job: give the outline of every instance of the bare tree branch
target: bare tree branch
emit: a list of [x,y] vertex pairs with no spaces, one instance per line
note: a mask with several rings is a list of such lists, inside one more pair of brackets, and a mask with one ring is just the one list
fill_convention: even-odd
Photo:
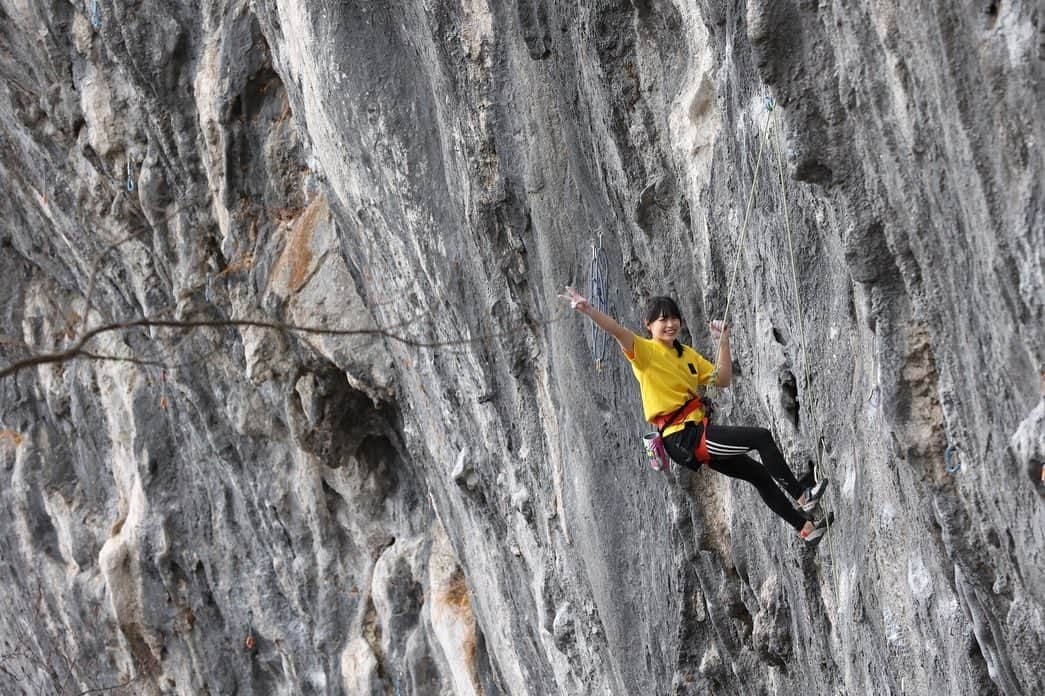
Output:
[[[398,334],[392,330],[412,323],[406,322],[387,328],[355,329],[334,329],[323,327],[299,325],[274,321],[243,319],[189,320],[165,319],[162,315],[177,309],[177,304],[162,310],[152,317],[107,323],[88,329],[98,275],[103,262],[114,250],[182,214],[190,205],[177,208],[157,223],[139,220],[140,228],[107,246],[94,257],[90,273],[82,317],[70,318],[65,331],[72,341],[65,349],[52,352],[31,354],[27,358],[9,364],[0,370],[0,380],[34,367],[83,359],[111,362],[124,362],[137,365],[166,368],[173,367],[161,360],[103,354],[88,349],[90,342],[99,335],[136,329],[157,328],[188,330],[200,328],[227,328],[234,327],[255,328],[290,333],[329,336],[377,336],[415,348],[436,348],[474,343],[507,336],[561,320],[561,312],[551,319],[531,321],[510,330],[465,338],[436,341],[419,340]],[[210,279],[219,279],[239,270],[249,269],[253,262],[253,257],[249,255],[213,275]],[[31,353],[33,349],[12,338],[9,343],[16,343]],[[204,283],[188,291],[194,293],[209,285]],[[117,197],[126,195],[121,186],[114,191]],[[144,211],[137,210],[134,215],[144,217]],[[71,325],[79,320],[78,332]]]
[[122,683],[109,686],[88,689],[80,692],[75,696],[81,696],[124,688],[136,682],[142,677],[143,671],[140,664],[137,667],[135,675],[129,678]]
[[[121,239],[110,244],[98,254],[93,261],[87,291],[85,297],[85,307],[80,328],[80,332],[86,331],[88,321],[93,301],[93,294],[97,275],[101,266],[101,262],[113,251],[128,242],[153,229],[155,225],[150,226],[144,226]],[[171,214],[162,219],[160,223],[168,222],[187,209],[190,205],[178,206]],[[122,195],[124,191],[119,191],[116,195]]]
[[[76,359],[85,358],[119,360],[117,356],[103,356],[87,351],[87,344],[94,338],[103,334],[139,328],[161,328],[187,330],[202,328],[222,328],[237,327],[258,328],[290,333],[331,336],[377,336],[412,347],[421,348],[436,348],[475,343],[507,336],[559,321],[563,318],[560,312],[551,319],[538,321],[511,330],[466,338],[437,341],[422,341],[403,336],[382,328],[360,329],[334,329],[323,327],[298,325],[272,321],[243,319],[211,320],[180,320],[153,318],[146,318],[97,326],[84,333],[79,339],[67,349],[51,353],[35,354],[23,360],[15,362],[0,370],[0,380],[27,369],[42,365],[67,362]],[[126,362],[148,364],[153,362],[127,357]]]
[[79,352],[78,358],[87,359],[100,362],[113,362],[126,363],[144,367],[154,367],[166,369],[173,369],[176,367],[184,367],[199,361],[193,361],[178,365],[172,365],[162,361],[137,358],[125,356],[117,356],[94,353],[86,350]]

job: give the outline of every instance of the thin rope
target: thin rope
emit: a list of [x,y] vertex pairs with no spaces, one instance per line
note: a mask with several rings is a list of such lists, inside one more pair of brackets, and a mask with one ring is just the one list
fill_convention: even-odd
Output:
[[[739,240],[727,292],[726,304],[722,319],[722,328],[726,328],[741,257],[745,242],[754,199],[755,187],[762,162],[765,143],[768,139],[768,128],[770,113],[768,113],[760,135],[760,143],[754,172],[749,189],[749,194]],[[721,333],[716,346],[714,368],[707,391],[713,395],[718,373],[722,342],[725,334]]]
[[[804,326],[804,313],[799,288],[797,268],[794,249],[792,228],[790,224],[788,202],[784,175],[782,133],[778,117],[774,112],[773,125],[775,138],[778,178],[780,185],[784,220],[787,238],[793,289],[799,332],[803,366],[804,395],[812,394],[806,334]],[[817,421],[815,409],[811,403],[808,409],[817,441],[814,468],[815,479],[818,481],[823,479],[823,451],[826,447],[820,427]],[[832,571],[835,587],[836,598],[840,598],[840,588],[833,535],[830,521],[827,529]],[[830,503],[829,493],[821,503],[825,508],[825,519],[830,519],[833,513]]]
[[[608,301],[606,289],[606,279],[608,275],[608,262],[605,252],[602,247],[602,234],[600,230],[597,240],[592,245],[592,253],[590,267],[590,283],[589,304],[601,312],[608,314]],[[608,348],[609,334],[599,329],[597,325],[592,322],[591,331],[592,354],[597,372],[602,371]]]
[[[778,119],[774,118],[773,125],[776,132],[776,150],[778,170],[778,175],[781,191],[783,211],[788,247],[793,290],[797,316],[803,365],[803,387],[809,394],[811,383],[806,336],[804,326],[804,313],[800,295],[796,260],[794,250],[792,230],[789,219],[789,208],[787,199],[782,158],[781,134]],[[814,409],[810,408],[811,417],[814,422],[814,432],[818,432]],[[817,468],[821,465],[818,449],[817,460]]]
[[[803,388],[806,394],[812,394],[806,333],[804,326],[804,311],[799,289],[799,285],[793,238],[793,233],[789,218],[789,210],[784,173],[784,168],[782,156],[782,134],[778,117],[774,117],[773,126],[775,133],[778,178],[780,185],[784,218],[788,247],[792,284],[798,324],[803,367]],[[816,453],[815,472],[817,479],[821,478],[822,468],[822,459],[819,445]],[[810,406],[809,411],[815,433],[820,433],[815,410]]]

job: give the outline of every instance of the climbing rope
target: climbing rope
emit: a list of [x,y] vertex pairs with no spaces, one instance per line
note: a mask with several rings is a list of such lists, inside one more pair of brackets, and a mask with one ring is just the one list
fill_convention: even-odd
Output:
[[[727,292],[726,307],[721,321],[724,332],[727,323],[742,252],[746,238],[754,199],[755,187],[761,167],[765,144],[768,138],[768,128],[771,111],[767,111],[766,119],[760,134],[760,143],[755,168],[750,187],[743,221]],[[712,395],[715,389],[714,384],[717,378],[719,367],[719,361],[724,333],[720,333],[716,347],[714,368],[707,391]]]
[[[775,137],[778,177],[781,193],[783,214],[785,226],[790,265],[792,285],[797,316],[803,367],[803,388],[807,394],[811,392],[811,382],[806,335],[804,327],[804,311],[799,288],[797,265],[794,249],[793,233],[789,218],[789,210],[784,173],[784,168],[782,152],[782,136],[778,118],[774,116],[773,127]],[[819,432],[814,409],[810,409],[810,413],[813,420],[814,432]],[[816,476],[820,479],[820,457],[818,448]]]
[[[608,300],[606,290],[608,271],[608,261],[602,246],[602,234],[600,230],[597,240],[593,242],[590,269],[590,283],[589,304],[600,312],[608,314]],[[607,351],[610,336],[592,323],[591,330],[592,353],[597,372],[602,371]]]
[[[775,138],[778,177],[781,193],[783,214],[787,239],[793,290],[799,331],[803,368],[803,386],[805,394],[812,394],[806,334],[804,327],[804,313],[800,294],[792,228],[790,224],[788,200],[786,192],[783,157],[783,138],[778,115],[773,113],[773,127]],[[829,495],[823,498],[824,516],[827,521],[827,535],[836,597],[840,597],[840,585],[837,568],[834,538],[831,521],[833,514]],[[816,450],[814,466],[814,478],[819,481],[823,479],[823,462],[826,451],[826,441],[816,417],[816,410],[810,404],[809,411],[814,433],[820,433]],[[767,108],[773,109],[767,103]]]

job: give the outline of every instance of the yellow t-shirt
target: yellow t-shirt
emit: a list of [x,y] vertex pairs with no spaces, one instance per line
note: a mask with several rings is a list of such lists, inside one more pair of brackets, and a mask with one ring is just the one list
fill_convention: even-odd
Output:
[[[632,354],[625,352],[640,387],[645,419],[651,423],[656,416],[672,414],[698,393],[698,387],[709,383],[715,366],[689,346],[683,345],[683,354],[679,357],[675,348],[666,346],[655,340],[635,336]],[[686,421],[703,421],[703,410],[698,408],[686,417]],[[684,423],[665,428],[664,435],[669,435],[682,429]]]

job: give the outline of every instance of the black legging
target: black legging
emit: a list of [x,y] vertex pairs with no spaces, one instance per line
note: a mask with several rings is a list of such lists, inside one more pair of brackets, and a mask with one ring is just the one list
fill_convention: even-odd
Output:
[[[709,423],[707,427],[707,447],[710,458],[709,466],[722,474],[747,481],[755,486],[764,502],[779,516],[797,530],[801,530],[808,520],[803,512],[795,508],[777,485],[782,486],[795,501],[802,495],[803,488],[786,463],[769,430],[764,428],[727,426]],[[687,424],[686,429],[667,438],[677,447],[692,452],[699,442],[701,424]],[[692,469],[700,468],[693,457],[675,460]],[[758,450],[762,464],[745,455],[750,450]]]

